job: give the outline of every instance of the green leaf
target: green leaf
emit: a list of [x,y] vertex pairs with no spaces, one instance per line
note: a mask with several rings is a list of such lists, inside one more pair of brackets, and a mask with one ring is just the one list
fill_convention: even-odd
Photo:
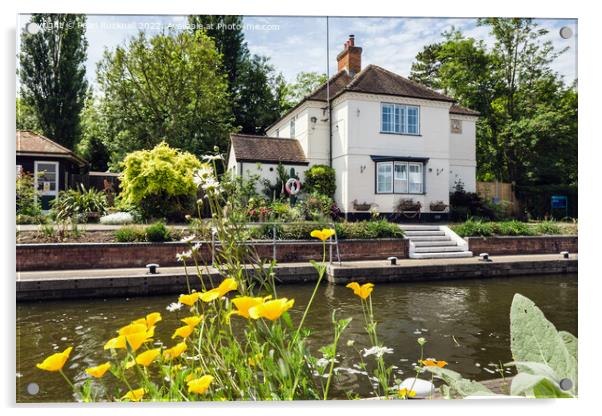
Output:
[[[513,299],[510,316],[511,348],[512,354],[515,361],[536,362],[548,365],[559,379],[568,378],[572,381],[574,386],[571,392],[577,392],[577,361],[570,353],[563,339],[552,323],[547,320],[539,308],[531,300],[517,293]],[[521,366],[517,366],[520,373],[524,370]]]
[[458,373],[451,370],[441,368],[432,366],[426,366],[424,369],[434,374],[438,378],[442,379],[449,387],[450,389],[447,394],[454,392],[461,397],[472,396],[497,395],[480,383],[471,380],[465,379]]
[[537,375],[525,373],[523,372],[518,374],[513,378],[511,386],[511,395],[516,396],[524,395],[529,396],[534,396],[538,398],[561,398],[574,397],[571,395],[563,392],[555,381],[544,375]]
[[559,331],[559,334],[563,340],[569,352],[573,358],[577,361],[578,361],[578,341],[577,337],[576,337],[570,333],[565,331]]

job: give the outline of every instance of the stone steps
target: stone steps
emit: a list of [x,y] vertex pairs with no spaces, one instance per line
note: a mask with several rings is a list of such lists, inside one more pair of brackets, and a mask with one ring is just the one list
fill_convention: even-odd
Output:
[[421,241],[412,239],[412,241],[415,247],[434,247],[438,246],[442,247],[449,246],[457,246],[457,243],[448,238],[447,239],[438,241],[437,240],[433,241],[431,240],[425,241]]
[[399,225],[403,229],[405,235],[410,241],[410,258],[449,258],[472,257],[472,252],[466,250],[466,244],[450,230],[446,227],[435,226],[431,225]]

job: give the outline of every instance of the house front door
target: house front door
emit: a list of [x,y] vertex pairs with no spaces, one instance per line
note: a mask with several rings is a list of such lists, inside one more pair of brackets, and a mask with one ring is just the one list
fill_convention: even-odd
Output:
[[59,163],[52,161],[35,161],[34,168],[34,185],[40,200],[42,210],[46,211],[50,210],[52,201],[57,197],[59,185],[58,183],[59,173]]

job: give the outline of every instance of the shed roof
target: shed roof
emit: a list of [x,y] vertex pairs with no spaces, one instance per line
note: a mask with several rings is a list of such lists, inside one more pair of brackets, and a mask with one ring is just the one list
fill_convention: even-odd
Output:
[[280,138],[256,135],[238,134],[232,134],[230,137],[233,150],[237,161],[242,162],[282,163],[307,165],[309,163],[299,142],[295,139]]
[[16,130],[16,149],[17,155],[45,155],[52,156],[67,157],[73,160],[80,166],[87,165],[88,162],[65,147],[40,134],[24,130]]

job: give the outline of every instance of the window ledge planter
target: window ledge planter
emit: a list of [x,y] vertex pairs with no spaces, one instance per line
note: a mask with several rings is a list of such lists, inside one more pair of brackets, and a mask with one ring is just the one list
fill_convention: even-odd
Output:
[[354,200],[353,202],[353,206],[354,210],[359,211],[368,211],[371,209],[372,205],[373,204],[365,202],[361,203],[358,203],[357,200]]
[[430,211],[435,212],[442,212],[446,210],[448,206],[448,205],[441,201],[437,201],[435,202],[431,202],[430,205]]

